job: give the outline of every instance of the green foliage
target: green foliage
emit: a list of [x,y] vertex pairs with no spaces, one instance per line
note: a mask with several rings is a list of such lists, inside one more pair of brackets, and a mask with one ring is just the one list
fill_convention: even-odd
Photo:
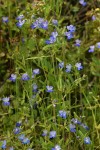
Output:
[[[100,59],[100,48],[97,47],[97,43],[100,42],[100,10],[98,6],[99,0],[96,4],[93,0],[89,1],[85,7],[79,4],[79,1],[53,0],[27,1],[22,0],[21,2],[13,0],[12,1],[4,0],[6,1],[1,0],[0,5],[1,5],[0,18],[8,16],[9,20],[7,23],[0,21],[1,26],[0,33],[0,149],[5,139],[7,142],[7,150],[11,145],[17,150],[21,149],[26,150],[29,148],[33,148],[35,150],[43,150],[52,149],[56,144],[60,145],[62,150],[84,150],[99,149],[100,145],[100,119],[99,115],[100,111]],[[39,17],[48,21],[48,29],[44,29],[40,27],[32,29],[31,26]],[[73,34],[73,38],[69,40],[65,37],[66,27],[71,24],[75,26],[76,30]],[[51,44],[46,44],[46,42],[54,31],[57,31],[58,35],[55,42]],[[30,144],[22,144],[18,138],[22,133],[30,139]],[[80,125],[72,123],[72,118],[76,118],[91,129],[89,131]],[[22,14],[24,15],[25,23],[20,27],[17,26],[18,20],[15,18]],[[15,136],[14,131],[13,131],[18,121],[22,122],[20,128],[22,132]],[[10,100],[10,106],[5,106],[2,99],[9,96]],[[53,130],[57,132],[56,138],[52,139],[49,138],[49,132]],[[62,118],[58,115],[60,110],[65,111],[67,115],[66,119]],[[70,124],[75,124],[77,132],[73,133],[70,130]],[[84,138],[89,136],[92,142],[86,145],[84,142]],[[95,49],[93,53],[88,53],[89,47],[95,44]],[[17,77],[15,82],[9,80],[12,74],[16,74]],[[30,80],[22,80],[24,72],[28,74]],[[75,40],[81,39],[81,46],[75,46]],[[53,91],[49,93],[46,86],[53,86]],[[76,63],[80,63],[83,67],[80,71],[77,68]],[[53,18],[58,20],[58,25],[54,25],[52,22]],[[71,71],[67,72],[66,69],[69,64],[72,66]],[[39,69],[39,74],[33,74],[33,69]],[[42,134],[44,130],[48,131],[47,136],[43,137]],[[61,69],[58,64],[64,61],[64,65]],[[96,20],[90,19],[95,14]],[[36,89],[33,88],[34,85],[39,87]]]

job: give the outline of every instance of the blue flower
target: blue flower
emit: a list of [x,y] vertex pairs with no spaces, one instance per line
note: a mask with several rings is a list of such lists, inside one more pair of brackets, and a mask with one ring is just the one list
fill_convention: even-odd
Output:
[[61,62],[58,64],[59,68],[62,68],[60,69],[64,68],[64,62]]
[[4,23],[8,23],[9,21],[8,17],[2,17],[2,22]]
[[71,72],[72,65],[71,64],[67,64],[69,65],[66,65],[66,70],[64,71],[68,72]]
[[46,92],[50,92],[48,93],[53,92],[53,86],[46,86]]
[[70,132],[74,132],[72,133],[76,132],[76,126],[72,124],[69,125],[70,131]]
[[19,134],[21,130],[18,126],[17,128],[13,128],[15,129],[13,130],[14,134]]
[[24,140],[25,136],[24,134],[20,134],[22,135],[18,136],[18,139],[22,142]]
[[72,32],[71,33],[75,32],[76,28],[76,27],[72,25],[68,25],[70,26],[67,26],[68,31]]
[[89,127],[86,125],[82,123],[81,125],[84,129],[89,130]]
[[58,116],[62,117],[62,118],[66,119],[67,116],[66,111],[60,110]]
[[32,23],[31,27],[32,29],[39,28],[46,29],[44,30],[48,29],[48,21],[46,21],[42,18],[38,18],[34,23]]
[[16,24],[17,27],[21,28],[24,24],[26,20],[19,20]]
[[33,92],[37,92],[38,87],[35,83],[31,86],[33,86]]
[[9,150],[14,150],[14,148],[12,147],[10,147]]
[[46,30],[48,29],[48,21],[45,21],[41,23],[40,27]]
[[58,32],[54,31],[56,32],[52,32],[50,36],[49,40],[46,40],[46,44],[51,44],[57,41],[56,40],[56,39],[58,35]]
[[91,143],[90,138],[91,137],[85,137],[84,140],[85,145],[86,144],[90,144]]
[[52,36],[48,39],[50,40],[46,40],[45,43],[48,44],[54,44],[52,43],[56,42],[56,38]]
[[79,2],[82,6],[86,6],[87,4],[88,3],[83,1],[85,0],[79,0]]
[[30,142],[31,141],[27,138],[24,138],[22,142],[24,144],[29,144]]
[[100,42],[97,43],[97,48],[100,48]]
[[59,145],[55,145],[55,147],[50,150],[61,150],[61,147]]
[[56,32],[52,32],[51,34],[51,38],[52,37],[56,38],[58,36],[58,32],[54,31]]
[[6,140],[4,140],[1,146],[2,149],[6,149]]
[[9,97],[5,97],[3,98],[2,99],[4,107],[5,106],[9,106],[10,104],[9,100],[11,99]]
[[26,73],[23,74],[21,79],[25,81],[29,80],[30,78],[28,74]]
[[74,124],[78,124],[81,125],[81,122],[76,118],[72,118],[71,120]]
[[19,15],[16,19],[17,21],[18,19],[18,21],[23,19],[24,17],[23,13],[22,15]]
[[84,68],[83,67],[81,63],[76,63],[75,65],[79,71],[80,70]]
[[76,46],[78,46],[79,47],[81,43],[81,40],[78,39],[74,42],[76,42],[75,45]]
[[93,22],[95,19],[96,21],[96,16],[94,14],[92,17]]
[[56,136],[56,131],[50,131],[49,136],[49,138],[55,138]]
[[16,127],[20,127],[22,125],[22,121],[20,121],[16,123]]
[[11,77],[8,79],[11,80],[13,82],[17,81],[16,80],[16,76],[17,78],[16,74],[11,74]]
[[66,35],[68,40],[69,40],[73,38],[73,36],[72,32],[68,31],[70,32],[65,32],[65,37]]
[[94,52],[94,50],[95,46],[93,45],[89,47],[91,48],[87,51],[90,53]]
[[47,136],[48,131],[47,130],[43,130],[42,136]]
[[37,27],[38,27],[38,22],[35,22],[31,24],[31,28],[34,29]]
[[52,22],[54,25],[58,25],[58,20],[53,19]]
[[33,71],[33,75],[37,75],[40,74],[40,69],[34,69]]

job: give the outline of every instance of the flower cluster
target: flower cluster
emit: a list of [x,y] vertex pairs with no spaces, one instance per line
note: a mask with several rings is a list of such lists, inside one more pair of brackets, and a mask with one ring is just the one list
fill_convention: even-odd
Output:
[[[22,18],[24,18],[24,17],[23,13],[22,15],[19,15],[16,19],[18,22],[16,24],[17,27],[21,28],[24,24],[26,20]],[[22,21],[22,19],[23,19],[23,20]]]
[[68,40],[69,40],[73,38],[74,37],[73,33],[75,32],[76,28],[75,26],[71,25],[67,26],[67,28],[68,32],[63,33],[65,34],[65,37],[66,35]]
[[26,138],[24,134],[20,134],[22,135],[18,136],[18,138],[21,142],[23,144],[29,144],[30,142],[31,141],[27,138]]
[[56,40],[56,39],[58,35],[59,34],[55,31],[56,32],[52,32],[48,41],[47,39],[45,42],[47,44],[52,44],[57,41]]
[[[51,139],[56,137],[56,131],[50,131],[49,134],[49,138]],[[48,132],[47,130],[43,130],[42,136],[47,136]]]
[[48,21],[46,19],[46,21],[42,18],[37,18],[35,22],[31,24],[31,28],[33,29],[38,28],[43,28],[41,29],[47,30],[48,28]]
[[[73,65],[70,64],[66,65],[66,69],[65,72],[70,73],[72,68],[72,66]],[[79,62],[80,63],[76,63],[75,66],[77,69],[78,70],[84,69],[83,68],[83,67],[81,63]],[[64,69],[64,62],[60,62],[58,65],[58,67],[62,69],[63,67]]]
[[59,116],[62,118],[66,119],[67,118],[67,114],[66,111],[60,110],[59,111],[58,117]]

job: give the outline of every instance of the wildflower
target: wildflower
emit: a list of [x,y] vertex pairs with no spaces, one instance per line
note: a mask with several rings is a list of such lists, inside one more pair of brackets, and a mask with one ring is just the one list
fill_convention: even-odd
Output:
[[14,150],[14,148],[12,147],[10,147],[9,150]]
[[3,101],[3,105],[5,106],[9,106],[10,104],[9,100],[11,99],[9,97],[5,97],[1,100]]
[[91,137],[85,137],[84,140],[85,145],[86,144],[90,144],[91,143],[90,138]]
[[70,131],[71,132],[76,132],[76,128],[75,125],[71,124],[69,125]]
[[16,24],[17,27],[21,28],[24,24],[26,20],[19,20]]
[[89,130],[89,127],[86,125],[82,123],[81,125],[84,129]]
[[22,142],[24,144],[29,144],[30,142],[31,141],[27,138],[24,138]]
[[67,115],[66,116],[66,111],[60,110],[58,115],[63,118],[66,119]]
[[46,92],[50,92],[48,93],[53,92],[53,86],[46,86],[47,89]]
[[94,50],[95,46],[93,45],[89,47],[91,48],[87,51],[90,53],[94,52]]
[[48,28],[48,21],[45,21],[41,23],[40,27],[43,29],[47,30]]
[[52,36],[48,39],[50,40],[46,40],[45,43],[48,44],[54,44],[52,43],[56,42],[56,38]]
[[48,29],[48,21],[44,21],[44,19],[43,18],[39,18],[33,23],[32,23],[31,27],[32,29],[39,28],[46,29],[44,30]]
[[16,80],[16,76],[17,78],[16,74],[11,74],[11,77],[8,79],[11,80],[13,82],[17,81]]
[[33,75],[37,75],[40,74],[40,70],[38,69],[34,69],[33,71]]
[[95,19],[96,21],[96,16],[94,14],[92,17],[93,22]]
[[75,46],[78,46],[79,47],[81,42],[82,41],[78,39],[75,41],[75,43],[76,41]]
[[20,134],[22,135],[18,136],[18,139],[22,142],[24,140],[25,136],[24,134]]
[[55,147],[50,150],[61,150],[61,147],[59,145],[55,145]]
[[58,20],[53,19],[52,22],[52,24],[57,25],[58,25]]
[[48,131],[47,130],[43,130],[42,136],[47,136]]
[[76,27],[72,25],[68,25],[70,26],[67,26],[68,31],[72,32],[71,33],[75,32],[76,28]]
[[13,128],[15,129],[13,130],[14,134],[19,134],[21,130],[18,126],[17,128]]
[[25,73],[23,74],[21,79],[25,81],[29,80],[30,78],[27,73]]
[[62,68],[60,69],[64,68],[64,62],[61,62],[58,64],[59,68]]
[[3,141],[2,142],[2,146],[0,143],[0,145],[2,149],[6,149],[6,140],[5,140]]
[[80,126],[81,122],[76,118],[72,118],[71,121],[75,124],[79,124]]
[[81,63],[76,63],[75,65],[79,71],[80,70],[84,68],[83,67]]
[[49,136],[49,138],[55,138],[56,136],[56,131],[50,131]]
[[73,38],[73,34],[70,32],[65,32],[65,37],[66,35],[68,40],[69,40]]
[[22,125],[22,121],[20,121],[16,123],[16,127],[20,127]]
[[51,34],[51,38],[52,37],[56,38],[58,36],[58,32],[54,31],[56,32],[52,32]]
[[58,33],[56,32],[52,32],[50,36],[49,40],[46,40],[46,44],[51,44],[55,42],[56,42],[56,37],[57,39]]
[[67,64],[69,65],[66,65],[66,70],[64,71],[68,72],[71,72],[72,65],[71,64]]
[[37,92],[38,86],[35,84],[33,84],[33,92]]
[[8,17],[2,17],[2,22],[4,23],[8,23],[9,21]]
[[23,13],[22,15],[19,15],[16,19],[17,21],[18,19],[18,21],[23,19],[24,17]]
[[34,28],[38,27],[38,22],[34,22],[33,24],[32,22],[31,29],[36,29]]
[[100,48],[100,42],[97,43],[97,48]]
[[82,6],[86,6],[87,4],[88,3],[83,0],[79,0],[79,2]]

